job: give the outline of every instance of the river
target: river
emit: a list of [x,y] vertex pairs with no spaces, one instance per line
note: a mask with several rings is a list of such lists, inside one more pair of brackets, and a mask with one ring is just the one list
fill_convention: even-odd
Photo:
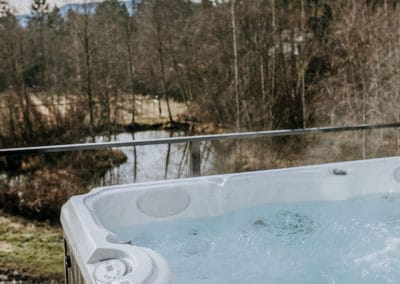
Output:
[[[103,186],[108,185],[112,185],[159,180],[181,178],[190,176],[189,171],[190,166],[189,149],[188,143],[181,143],[179,144],[166,144],[143,146],[136,146],[136,154],[134,147],[123,147],[119,148],[127,157],[127,162],[108,171],[102,179],[99,185]],[[185,132],[181,131],[151,130],[145,131],[135,132],[134,136],[128,132],[118,134],[112,137],[111,141],[124,141],[153,139],[171,137],[184,136]],[[213,148],[211,143],[202,143],[201,148],[201,171],[203,176],[212,172],[215,158]],[[96,136],[96,142],[109,141],[108,137],[100,136]]]

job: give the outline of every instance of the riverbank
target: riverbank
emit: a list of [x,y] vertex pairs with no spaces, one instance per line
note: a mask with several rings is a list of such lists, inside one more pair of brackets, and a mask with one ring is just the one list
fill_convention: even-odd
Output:
[[[106,150],[84,151],[68,153],[59,153],[10,157],[0,157],[0,227],[0,283],[17,280],[29,283],[60,282],[63,278],[62,232],[58,223],[59,211],[63,203],[72,195],[85,193],[98,184],[102,176],[111,169],[125,162],[128,158],[121,150]],[[121,132],[134,132],[146,130],[171,130],[188,131],[191,126],[185,104],[170,100],[173,123],[169,119],[165,100],[157,100],[150,97],[138,96],[134,122],[132,118],[132,106],[128,96],[122,96],[119,109],[112,124],[106,124],[96,120],[95,135],[111,136]],[[40,94],[31,94],[33,114],[39,113],[44,126],[54,130],[56,140],[51,144],[84,142],[84,138],[90,133],[89,128],[88,117],[84,117],[77,123],[71,115],[79,112],[79,98],[75,96],[65,96],[59,97]],[[9,122],[7,116],[0,116],[0,129],[7,129]],[[7,95],[1,94],[0,107],[7,110]],[[1,133],[4,140],[7,131]],[[59,124],[64,130],[56,129]],[[12,137],[6,141],[13,141]]]
[[0,180],[0,283],[11,281],[20,281],[28,283],[47,283],[51,282],[58,283],[63,281],[63,244],[62,231],[59,225],[59,214],[61,206],[73,195],[85,193],[91,188],[98,183],[98,181],[108,170],[125,162],[127,158],[120,150],[98,150],[91,151],[49,155],[40,155],[32,156],[24,160],[22,172],[9,172],[9,178]]
[[[180,124],[185,124],[194,119],[191,115],[186,104],[172,99],[169,100],[169,106],[172,122],[170,120],[167,103],[165,99],[159,99],[153,96],[139,94],[135,96],[135,100],[133,103],[131,95],[125,94],[121,94],[109,102],[105,107],[103,102],[98,101],[93,102],[94,128],[111,128],[116,127],[129,128],[134,130],[138,130],[159,128],[180,127]],[[46,127],[53,127],[72,119],[71,115],[78,115],[80,126],[84,129],[89,127],[90,119],[86,101],[79,95],[57,95],[31,91],[29,94],[31,117],[40,116],[42,123],[47,124]],[[11,92],[0,92],[0,108],[4,116],[0,116],[0,126],[3,130],[8,128],[10,113],[13,113],[13,119],[17,119],[23,111],[16,101],[17,95]],[[79,125],[71,125],[76,127]]]
[[73,195],[85,193],[109,170],[114,167],[126,162],[127,158],[120,150],[101,149],[103,150],[86,151],[67,153],[47,154],[30,156],[22,159],[20,169],[12,171],[3,171],[7,174],[0,181],[0,208],[8,213],[40,221],[48,221],[52,223],[57,223],[61,206]]

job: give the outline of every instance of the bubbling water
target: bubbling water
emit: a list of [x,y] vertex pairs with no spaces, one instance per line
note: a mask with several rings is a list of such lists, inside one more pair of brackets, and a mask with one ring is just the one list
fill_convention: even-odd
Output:
[[400,194],[374,194],[355,197],[346,201],[326,202],[314,202],[269,204],[254,208],[241,209],[221,216],[193,219],[183,219],[153,224],[143,224],[118,229],[113,231],[125,239],[130,239],[134,245],[148,247],[160,253],[166,258],[177,278],[177,283],[400,283]]

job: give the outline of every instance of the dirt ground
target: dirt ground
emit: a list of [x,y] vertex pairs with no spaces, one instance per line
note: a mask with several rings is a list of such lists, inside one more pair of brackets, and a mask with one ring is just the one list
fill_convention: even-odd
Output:
[[[169,118],[166,100],[162,98],[160,99],[152,96],[136,95],[135,98],[135,122],[141,124],[151,124],[168,122]],[[46,117],[50,118],[56,111],[63,116],[68,115],[70,109],[82,106],[82,103],[80,99],[77,95],[70,95],[62,96],[43,94],[30,94],[31,103],[32,103],[31,107],[34,108]],[[117,122],[124,125],[128,125],[132,122],[133,104],[132,97],[129,95],[122,94],[115,98],[111,98],[110,104],[111,106],[111,116],[117,118]],[[177,120],[187,113],[187,107],[185,103],[179,102],[172,99],[169,99],[170,108],[173,119]],[[3,96],[0,96],[0,108],[6,110],[7,110],[6,97],[13,94],[3,93]],[[100,116],[101,109],[105,102],[95,101],[96,111],[96,116]],[[16,104],[12,107],[18,110],[18,106]]]

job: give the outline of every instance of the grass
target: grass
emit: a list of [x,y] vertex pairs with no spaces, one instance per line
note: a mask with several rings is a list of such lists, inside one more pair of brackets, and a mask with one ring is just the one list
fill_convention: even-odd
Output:
[[[101,176],[109,169],[126,161],[126,157],[121,151],[113,150],[100,150],[93,152],[79,152],[67,155],[49,156],[35,156],[25,161],[25,178],[21,184],[13,186],[18,188],[9,187],[0,181],[0,202],[5,203],[0,211],[0,281],[24,280],[35,283],[62,282],[64,277],[63,254],[63,242],[62,231],[57,222],[61,205],[72,195],[86,192],[93,184]],[[33,221],[33,219],[42,220],[49,220],[46,222]],[[88,164],[92,167],[82,167]]]
[[[64,270],[63,261],[63,240],[62,231],[59,226],[51,226],[42,222],[35,222],[19,217],[12,216],[0,211],[0,264],[2,277],[4,280],[12,280],[18,278],[15,280],[27,280],[31,282],[48,282],[53,279],[56,282],[62,282]],[[7,274],[7,279],[3,276]]]

